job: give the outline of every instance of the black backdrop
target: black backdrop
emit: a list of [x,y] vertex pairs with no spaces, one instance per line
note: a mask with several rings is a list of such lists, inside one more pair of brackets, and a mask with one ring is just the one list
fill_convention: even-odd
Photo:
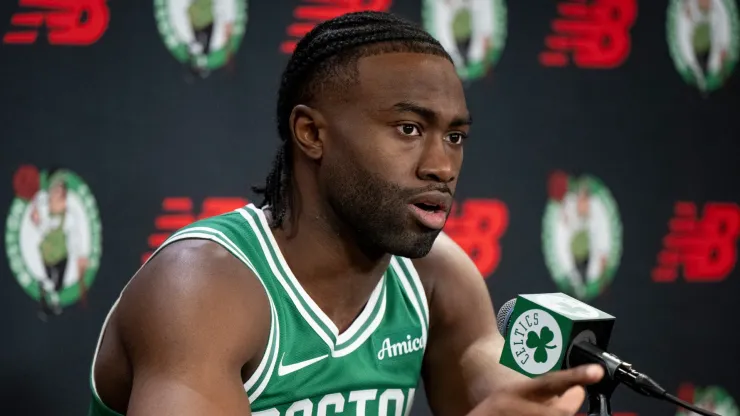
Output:
[[[740,272],[735,269],[740,199],[740,119],[740,74],[731,75],[707,91],[682,78],[671,56],[667,28],[669,1],[509,1],[507,5],[491,0],[501,34],[494,41],[498,60],[485,76],[466,79],[467,100],[475,120],[457,198],[463,208],[447,228],[479,264],[496,306],[517,294],[570,290],[555,283],[558,272],[545,261],[553,242],[542,242],[552,224],[543,220],[548,204],[557,210],[568,183],[558,169],[573,178],[588,176],[593,204],[604,206],[612,197],[616,207],[602,222],[611,237],[606,239],[606,285],[594,285],[583,299],[618,318],[610,347],[671,390],[692,401],[714,397],[719,406],[740,399],[738,313],[732,306],[740,291]],[[417,0],[332,2],[302,0],[248,1],[244,37],[226,66],[206,71],[178,61],[164,45],[151,1],[54,0],[34,3],[58,7],[87,4],[83,22],[109,17],[97,36],[94,28],[66,31],[42,26],[35,42],[13,34],[25,19],[18,12],[44,12],[8,0],[0,3],[0,29],[5,37],[0,50],[0,138],[0,205],[7,207],[5,256],[0,257],[0,310],[6,339],[0,359],[0,414],[82,414],[89,400],[88,372],[98,332],[109,308],[146,253],[170,230],[203,213],[207,215],[233,206],[233,201],[213,198],[252,198],[247,186],[262,181],[278,143],[273,118],[279,75],[288,58],[280,48],[312,13],[317,18],[354,7],[385,8],[418,22],[434,1]],[[24,291],[12,266],[15,244],[11,205],[18,204],[34,168],[46,173],[56,166],[71,170],[89,186],[99,212],[102,231],[102,253],[97,271],[87,243],[89,279],[86,302],[71,302],[60,315],[39,316],[40,304]],[[620,388],[614,399],[614,411],[644,415],[675,415],[675,406],[657,403]],[[726,63],[738,60],[737,16],[731,0],[712,0],[729,34]],[[545,54],[548,45],[627,46],[617,57],[586,53]],[[685,213],[678,201],[696,205],[697,220],[673,221],[674,238],[666,238],[675,213]],[[636,9],[634,24],[620,24],[620,14]],[[428,414],[421,393],[413,413]],[[718,215],[704,212],[712,203],[724,203]],[[570,11],[575,28],[557,21]],[[583,252],[583,244],[568,246],[564,253]],[[74,282],[69,275],[64,283],[68,295]],[[67,176],[70,193],[81,192]],[[601,32],[612,35],[606,42],[597,36]],[[573,194],[577,182],[570,180],[569,195]],[[463,19],[454,29],[466,32]],[[593,243],[585,255],[599,251]]]

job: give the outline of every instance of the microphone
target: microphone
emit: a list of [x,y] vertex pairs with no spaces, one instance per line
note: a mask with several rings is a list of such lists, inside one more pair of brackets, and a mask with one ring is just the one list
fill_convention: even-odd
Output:
[[605,371],[605,376],[599,383],[587,387],[589,398],[589,415],[611,415],[609,400],[615,388],[620,383],[645,396],[666,400],[702,415],[714,416],[718,415],[696,407],[673,396],[648,376],[635,370],[631,364],[610,353],[606,352],[615,321],[614,317],[587,304],[562,293],[520,295],[502,305],[497,315],[498,330],[506,340],[500,360],[501,364],[531,378],[545,373],[574,367],[585,364],[600,364]]

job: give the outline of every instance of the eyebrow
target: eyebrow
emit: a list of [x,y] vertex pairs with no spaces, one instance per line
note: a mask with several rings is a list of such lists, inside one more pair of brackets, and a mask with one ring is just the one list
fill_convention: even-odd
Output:
[[[393,106],[393,110],[401,112],[410,112],[415,113],[429,122],[435,121],[438,117],[436,112],[413,102],[407,101],[401,101]],[[472,117],[469,116],[465,117],[455,117],[450,124],[451,127],[458,127],[472,124]]]

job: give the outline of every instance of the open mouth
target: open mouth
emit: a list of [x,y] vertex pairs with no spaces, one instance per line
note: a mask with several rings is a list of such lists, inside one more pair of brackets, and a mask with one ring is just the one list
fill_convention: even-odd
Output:
[[435,204],[420,202],[422,203],[418,203],[412,204],[415,206],[426,212],[435,212],[440,211],[441,207],[439,205]]
[[445,225],[448,209],[451,203],[451,198],[439,192],[430,192],[419,196],[408,203],[412,213],[419,223],[430,229],[442,229]]

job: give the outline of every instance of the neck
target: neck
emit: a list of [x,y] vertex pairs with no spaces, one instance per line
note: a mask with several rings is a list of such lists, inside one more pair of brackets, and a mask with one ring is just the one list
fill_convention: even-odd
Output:
[[[294,205],[286,214],[281,227],[272,230],[278,244],[289,266],[305,290],[318,305],[336,325],[341,332],[345,330],[361,311],[390,263],[391,256],[362,246],[358,237],[350,228],[343,224],[329,208],[321,209],[318,201],[311,201],[298,207]],[[293,203],[298,203],[300,198],[293,198]]]

